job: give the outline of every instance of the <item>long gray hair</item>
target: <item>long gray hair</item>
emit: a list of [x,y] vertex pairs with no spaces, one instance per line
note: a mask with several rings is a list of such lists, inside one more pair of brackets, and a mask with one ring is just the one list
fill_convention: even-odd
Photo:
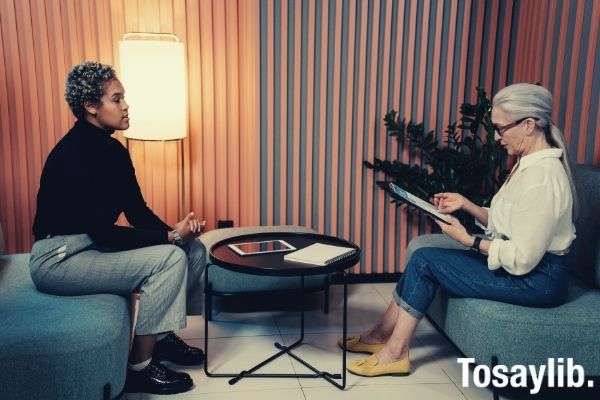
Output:
[[565,171],[569,180],[573,201],[573,221],[578,217],[579,206],[577,193],[573,178],[568,151],[563,133],[553,122],[551,118],[552,108],[552,94],[544,87],[537,85],[525,83],[518,83],[506,87],[500,90],[493,98],[493,107],[499,107],[507,113],[513,121],[528,117],[537,118],[535,123],[544,133],[546,140],[550,146],[562,149],[561,161]]

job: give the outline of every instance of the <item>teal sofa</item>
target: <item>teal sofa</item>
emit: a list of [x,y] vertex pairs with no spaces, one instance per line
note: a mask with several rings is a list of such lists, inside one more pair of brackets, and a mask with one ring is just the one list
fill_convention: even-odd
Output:
[[428,312],[428,316],[447,336],[465,356],[475,358],[477,363],[491,365],[495,362],[509,366],[517,364],[545,365],[548,358],[572,357],[575,363],[583,366],[587,376],[600,376],[600,168],[579,165],[574,169],[575,181],[579,193],[581,210],[580,216],[576,224],[577,237],[572,246],[568,259],[572,273],[568,301],[559,307],[542,309],[518,306],[493,301],[465,298],[450,298],[439,292]]
[[38,292],[31,280],[28,265],[29,254],[0,256],[0,400],[23,399],[111,399],[118,396],[124,386],[130,331],[129,309],[126,299],[115,295],[94,295],[70,297],[56,296]]
[[[128,302],[125,298],[116,295],[56,296],[37,291],[31,279],[28,266],[29,254],[2,255],[2,241],[0,242],[0,400],[22,399],[105,400],[118,397],[124,387],[131,325]],[[232,296],[256,293],[274,293],[298,287],[299,279],[252,276],[242,275],[212,265],[208,302],[208,310],[212,310],[212,296]],[[202,235],[200,239],[207,247],[227,237],[250,233],[279,231],[314,232],[308,228],[293,226],[276,226],[218,229]],[[310,277],[306,281],[307,291],[327,290],[329,286],[328,275]]]

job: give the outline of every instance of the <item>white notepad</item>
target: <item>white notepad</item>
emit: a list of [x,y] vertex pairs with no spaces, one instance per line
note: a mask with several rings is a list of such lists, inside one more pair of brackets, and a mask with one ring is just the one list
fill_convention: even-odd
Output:
[[330,264],[350,255],[354,254],[355,250],[354,248],[336,246],[318,243],[316,243],[307,247],[285,255],[283,260],[290,261],[311,264],[321,266],[325,266]]

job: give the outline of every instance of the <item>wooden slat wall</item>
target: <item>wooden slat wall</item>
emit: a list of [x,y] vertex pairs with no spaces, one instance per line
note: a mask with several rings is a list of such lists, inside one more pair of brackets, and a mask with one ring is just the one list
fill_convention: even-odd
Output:
[[385,202],[382,192],[374,187],[375,176],[361,164],[364,159],[400,157],[406,162],[419,163],[421,158],[386,137],[382,119],[386,110],[397,109],[402,117],[425,122],[425,129],[433,129],[442,135],[447,124],[456,119],[459,105],[465,100],[476,100],[476,86],[483,86],[490,95],[512,82],[540,81],[556,94],[556,121],[562,127],[578,162],[598,165],[600,150],[598,47],[599,2],[584,0],[538,2],[534,0],[369,0],[304,0],[276,2],[261,0],[261,223],[266,224],[297,223],[354,241],[363,247],[363,260],[354,272],[361,273],[397,272],[403,269],[406,246],[412,237],[431,230],[427,223]]
[[568,142],[571,157],[579,163],[600,166],[600,2],[592,0],[582,1],[556,1],[540,2],[533,0],[520,0],[517,5],[518,9],[519,27],[526,27],[517,31],[514,71],[511,77],[511,81],[540,82],[552,92],[554,97],[554,120],[563,131]]
[[125,31],[175,33],[186,45],[189,88],[189,136],[182,141],[148,142],[120,139],[129,148],[145,198],[154,211],[172,225],[191,209],[207,221],[208,229],[215,227],[217,219],[233,219],[236,224],[258,224],[258,155],[259,109],[258,93],[259,8],[257,0],[80,0],[2,0],[0,4],[0,109],[1,142],[0,163],[0,222],[4,228],[8,252],[28,251],[32,243],[31,228],[42,165],[49,151],[72,125],[73,119],[63,98],[65,76],[72,66],[85,60],[95,60],[118,67],[118,42]]
[[388,108],[399,110],[401,116],[423,120],[427,128],[442,132],[447,123],[456,119],[458,105],[465,99],[473,100],[477,84],[492,93],[511,82],[542,81],[555,95],[556,122],[563,128],[577,162],[600,166],[600,32],[600,1],[582,0],[536,2],[532,0],[295,0],[81,0],[8,0],[0,2],[0,221],[4,228],[9,252],[27,251],[31,244],[30,230],[41,167],[50,149],[70,127],[73,120],[63,99],[64,79],[70,66],[90,58],[118,66],[118,40],[125,31],[153,31],[177,34],[187,47],[191,134],[181,142],[153,143],[126,141],[147,201],[171,224],[192,208],[213,227],[217,219],[233,219],[236,224],[299,223],[353,240],[364,248],[364,259],[354,272],[371,273],[401,271],[408,241],[430,227],[386,203],[372,182],[378,178],[362,168],[362,159],[398,157],[414,163],[420,159],[384,136],[382,117]]

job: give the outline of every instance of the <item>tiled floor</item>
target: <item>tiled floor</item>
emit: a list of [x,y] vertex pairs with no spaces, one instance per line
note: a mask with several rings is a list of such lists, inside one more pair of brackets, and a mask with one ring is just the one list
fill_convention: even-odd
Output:
[[[419,325],[411,350],[411,358],[413,362],[413,373],[407,377],[364,378],[348,374],[346,391],[340,391],[321,379],[244,379],[234,385],[229,385],[226,378],[207,378],[201,367],[184,369],[193,377],[195,384],[193,390],[184,394],[169,396],[155,396],[143,394],[128,394],[122,398],[132,400],[159,399],[186,399],[199,398],[207,400],[254,400],[284,399],[288,400],[381,399],[426,400],[459,399],[467,400],[492,399],[491,392],[486,389],[468,388],[461,387],[460,369],[456,362],[457,353],[441,334],[426,320]],[[255,364],[275,352],[273,341],[291,343],[295,340],[300,316],[293,311],[255,312],[238,313],[217,312],[209,326],[209,367],[212,372],[237,372]],[[341,352],[335,344],[341,333],[342,286],[333,286],[331,294],[331,309],[328,315],[323,314],[318,302],[313,301],[312,309],[306,313],[306,328],[305,343],[294,352],[321,370],[338,373],[341,369]],[[361,332],[371,325],[385,308],[390,300],[394,284],[362,284],[349,286],[348,305],[348,335]],[[204,347],[204,320],[200,317],[189,317],[187,328],[179,333],[189,344]],[[269,364],[258,372],[299,373],[310,373],[301,364],[286,355]],[[363,356],[348,353],[349,361]]]

